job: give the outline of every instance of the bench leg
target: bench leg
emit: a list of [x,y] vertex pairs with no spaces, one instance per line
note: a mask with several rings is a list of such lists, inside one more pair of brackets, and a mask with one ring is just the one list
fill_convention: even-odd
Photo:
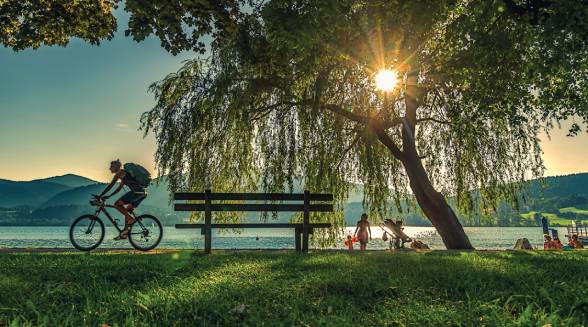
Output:
[[211,232],[212,232],[211,228],[206,228],[206,227],[204,228],[205,232],[205,253],[210,254],[211,252],[211,243],[212,239]]

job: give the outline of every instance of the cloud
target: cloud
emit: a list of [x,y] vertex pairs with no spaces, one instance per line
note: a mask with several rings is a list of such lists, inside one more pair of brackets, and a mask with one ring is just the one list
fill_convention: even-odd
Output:
[[115,127],[123,129],[129,128],[129,125],[125,123],[118,123],[114,125],[116,126]]

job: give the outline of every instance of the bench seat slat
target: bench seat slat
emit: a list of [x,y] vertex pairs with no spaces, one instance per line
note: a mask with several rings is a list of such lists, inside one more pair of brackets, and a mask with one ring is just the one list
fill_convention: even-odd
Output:
[[[304,204],[256,204],[246,203],[244,204],[211,204],[211,211],[256,211],[279,212],[299,212],[304,211]],[[205,204],[196,204],[178,203],[174,205],[175,211],[205,211]],[[311,204],[309,207],[309,211],[314,212],[333,212],[333,204]]]
[[[270,228],[292,228],[301,227],[304,225],[301,223],[215,223],[211,224],[211,228]],[[197,224],[176,224],[175,227],[179,229],[193,229],[204,228],[206,224],[199,223]],[[331,227],[331,223],[312,223],[308,224],[313,228],[327,228]]]
[[[298,193],[210,193],[210,199],[214,201],[219,200],[230,200],[253,201],[304,201],[304,194]],[[179,192],[174,194],[174,200],[205,200],[205,193],[197,193]],[[333,194],[313,194],[309,194],[311,201],[333,201]]]

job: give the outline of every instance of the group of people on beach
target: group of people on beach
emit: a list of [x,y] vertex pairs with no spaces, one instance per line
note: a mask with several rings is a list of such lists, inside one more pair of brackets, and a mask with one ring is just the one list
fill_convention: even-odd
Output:
[[[348,235],[344,243],[348,250],[354,250],[354,243],[359,241],[360,245],[360,250],[366,250],[368,242],[372,240],[372,236],[370,224],[368,220],[368,215],[365,213],[363,213],[360,219],[357,223],[356,228],[353,235]],[[411,248],[419,250],[420,249],[430,249],[427,245],[420,241],[413,239],[411,243]],[[404,229],[402,226],[402,221],[397,221],[396,223],[400,230]]]
[[567,245],[563,245],[558,237],[552,238],[550,235],[546,234],[544,236],[544,250],[564,250],[579,249],[583,248],[582,242],[578,238],[578,234],[573,234],[570,238],[569,236],[569,241]]
[[357,225],[353,235],[348,235],[346,240],[344,243],[350,251],[354,249],[354,243],[359,241],[360,245],[360,250],[366,250],[368,242],[372,239],[371,232],[371,228],[369,223],[367,214],[363,213],[360,219],[357,223]]

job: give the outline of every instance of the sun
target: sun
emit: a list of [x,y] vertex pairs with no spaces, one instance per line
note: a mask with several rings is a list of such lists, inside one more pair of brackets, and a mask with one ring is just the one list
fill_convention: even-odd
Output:
[[397,76],[395,71],[384,69],[377,73],[375,77],[375,81],[377,89],[381,91],[388,92],[394,89],[397,84]]

